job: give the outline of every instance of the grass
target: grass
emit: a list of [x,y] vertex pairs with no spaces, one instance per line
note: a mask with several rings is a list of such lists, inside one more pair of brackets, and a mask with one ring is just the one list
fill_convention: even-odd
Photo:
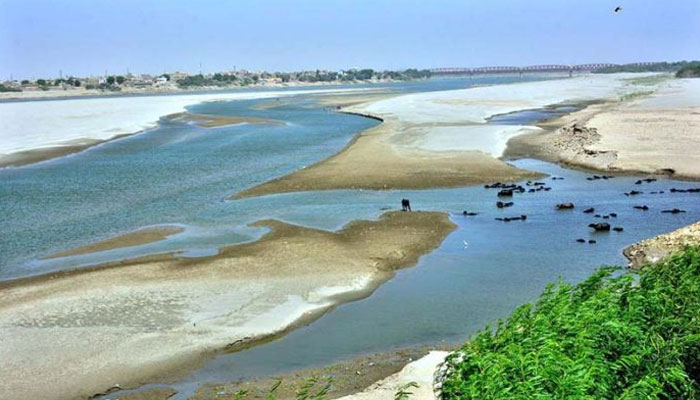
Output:
[[641,77],[637,77],[624,79],[625,82],[632,85],[649,86],[653,86],[660,83],[670,79],[674,76],[670,74],[658,74],[654,75]]
[[650,95],[654,93],[654,91],[634,91],[636,92],[632,92],[624,94],[620,96],[620,101],[630,101],[649,96]]
[[700,247],[687,248],[655,266],[644,269],[636,280],[633,274],[617,274],[618,267],[603,267],[585,281],[575,286],[560,282],[547,287],[536,303],[520,306],[506,321],[499,321],[495,329],[487,328],[475,336],[447,359],[447,371],[441,378],[443,399],[627,399],[700,399]]

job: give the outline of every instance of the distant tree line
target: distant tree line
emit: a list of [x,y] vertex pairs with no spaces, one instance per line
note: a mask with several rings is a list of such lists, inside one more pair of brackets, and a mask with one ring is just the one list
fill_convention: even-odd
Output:
[[207,76],[200,74],[188,76],[177,81],[178,86],[183,88],[194,87],[206,87],[238,85],[245,86],[258,83],[262,80],[274,79],[282,83],[295,82],[323,83],[369,81],[374,80],[413,80],[430,78],[431,74],[429,70],[408,69],[401,71],[376,71],[372,69],[354,69],[341,72],[316,70],[286,73],[287,72],[261,73],[217,73]]
[[633,72],[661,72],[674,73],[687,66],[697,65],[698,61],[680,61],[678,62],[662,62],[645,65],[633,64],[617,65],[603,68],[593,71],[595,73],[610,73]]
[[678,70],[675,75],[678,78],[696,78],[700,77],[700,60],[695,62],[689,63]]

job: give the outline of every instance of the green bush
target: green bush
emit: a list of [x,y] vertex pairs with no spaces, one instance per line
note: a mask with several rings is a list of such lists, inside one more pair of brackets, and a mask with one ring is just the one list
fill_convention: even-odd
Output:
[[562,283],[550,284],[535,304],[522,305],[505,321],[499,321],[495,330],[487,327],[446,360],[446,371],[441,378],[443,399],[693,399],[700,398],[700,248],[688,248],[655,266],[644,269],[638,278],[632,274],[618,274],[619,267],[603,267],[585,281],[575,286]]

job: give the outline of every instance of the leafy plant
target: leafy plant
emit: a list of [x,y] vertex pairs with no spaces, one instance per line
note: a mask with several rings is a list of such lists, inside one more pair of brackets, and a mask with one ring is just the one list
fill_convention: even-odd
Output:
[[419,387],[418,383],[412,381],[406,384],[399,387],[394,396],[394,400],[407,400],[412,394],[413,396],[413,392],[407,391],[412,388],[417,388]]
[[644,269],[637,280],[633,274],[620,274],[616,267],[603,267],[585,281],[575,286],[560,282],[548,286],[535,304],[526,304],[514,311],[506,321],[499,321],[495,330],[487,328],[479,333],[447,359],[447,371],[442,379],[441,399],[697,399],[700,395],[700,248],[688,248],[654,266]]

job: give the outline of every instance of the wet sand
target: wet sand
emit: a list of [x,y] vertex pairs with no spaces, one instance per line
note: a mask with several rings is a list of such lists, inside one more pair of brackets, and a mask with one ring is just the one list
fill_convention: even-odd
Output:
[[165,117],[172,120],[191,121],[199,126],[209,128],[240,124],[246,123],[251,124],[278,125],[283,125],[284,122],[271,119],[251,117],[226,116],[207,114],[198,114],[185,112],[183,113],[177,113]]
[[135,246],[159,241],[175,234],[183,232],[184,228],[177,226],[159,226],[155,227],[150,227],[142,229],[136,231],[113,237],[78,248],[52,254],[44,258],[46,259],[57,258],[98,252],[120,248]]
[[598,75],[560,80],[499,85],[437,92],[427,92],[397,96],[346,107],[342,111],[372,117],[383,121],[381,125],[361,133],[344,149],[333,157],[293,173],[237,193],[233,198],[240,198],[285,192],[338,189],[416,189],[463,186],[497,181],[506,182],[539,178],[540,174],[515,168],[501,160],[510,138],[526,133],[541,131],[539,127],[488,124],[488,119],[494,115],[548,106],[565,102],[574,103],[613,98],[626,90],[629,84],[624,81],[628,75],[603,76]]
[[660,80],[638,95],[624,97],[618,101],[596,104],[551,122],[547,131],[525,135],[511,139],[505,154],[510,157],[534,157],[567,165],[602,171],[619,172],[628,172],[671,175],[675,179],[700,179],[700,152],[688,150],[700,147],[700,80],[686,79]]
[[420,256],[436,248],[454,227],[445,214],[432,212],[389,212],[376,221],[354,221],[335,233],[290,225],[276,221],[262,221],[256,224],[272,230],[258,241],[224,248],[218,256],[195,259],[180,259],[172,255],[155,256],[98,267],[0,283],[0,327],[4,333],[0,369],[0,390],[7,399],[46,399],[83,397],[103,392],[117,384],[124,388],[180,376],[218,352],[239,349],[312,320],[339,303],[364,297],[393,275],[393,270],[415,264]]

